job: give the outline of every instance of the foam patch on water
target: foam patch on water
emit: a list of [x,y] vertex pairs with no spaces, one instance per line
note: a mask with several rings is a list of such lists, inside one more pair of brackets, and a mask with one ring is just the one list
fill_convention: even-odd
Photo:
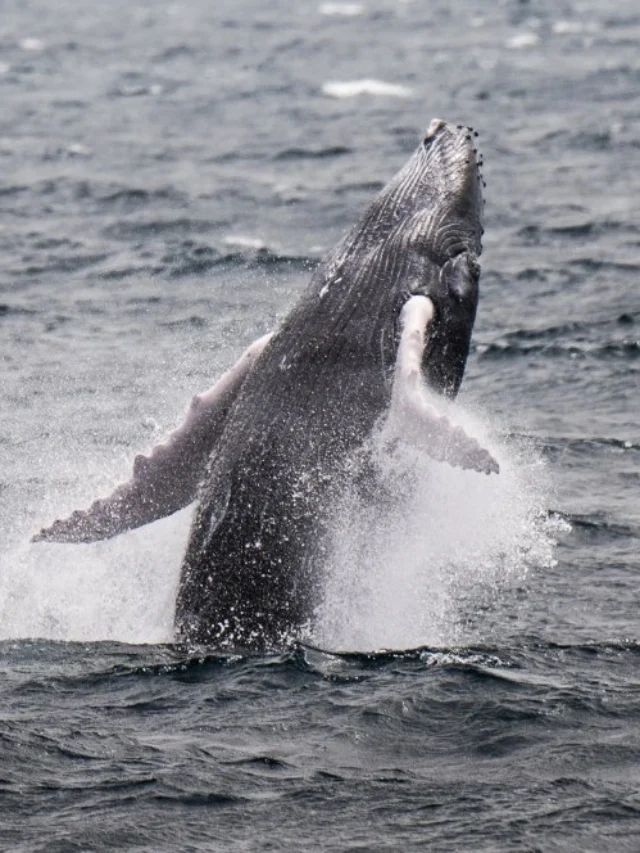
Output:
[[487,476],[430,460],[425,454],[402,445],[391,452],[376,450],[377,472],[382,483],[379,499],[351,493],[337,512],[324,601],[320,607],[313,642],[324,648],[357,651],[457,645],[466,641],[461,613],[475,594],[486,595],[488,589],[497,594],[504,585],[521,580],[531,567],[553,563],[553,531],[546,518],[550,485],[544,464],[532,449],[492,438],[487,423],[455,406],[455,419],[500,461],[500,474]]
[[572,20],[557,20],[552,25],[552,30],[555,34],[564,35],[573,35],[587,33],[594,33],[598,32],[599,28],[598,22],[594,21]]
[[226,246],[238,248],[243,250],[259,252],[264,252],[268,251],[268,246],[261,238],[245,235],[227,235],[222,240],[222,244]]
[[19,47],[23,50],[29,52],[39,52],[43,50],[45,46],[44,42],[40,39],[32,37],[25,37],[19,41]]
[[319,13],[325,16],[352,17],[361,15],[365,9],[361,3],[345,2],[340,3],[336,2],[322,3],[319,8]]
[[509,49],[518,50],[536,46],[540,41],[540,37],[537,33],[531,32],[520,32],[508,39],[506,45]]
[[330,81],[323,84],[322,90],[325,95],[340,99],[356,97],[362,95],[404,98],[411,97],[413,93],[411,89],[405,86],[372,79],[363,79],[350,81]]

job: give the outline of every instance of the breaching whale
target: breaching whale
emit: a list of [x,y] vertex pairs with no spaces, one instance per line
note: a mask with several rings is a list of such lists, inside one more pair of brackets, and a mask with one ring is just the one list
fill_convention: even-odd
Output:
[[406,165],[389,182],[350,231],[316,269],[308,287],[277,331],[256,341],[210,391],[193,398],[184,423],[147,456],[136,456],[132,479],[109,496],[40,531],[33,541],[89,542],[108,538],[170,514],[197,499],[176,602],[175,623],[177,639],[223,647],[267,648],[293,636],[311,619],[320,592],[331,514],[345,488],[375,475],[366,458],[374,434],[389,442],[409,442],[442,462],[487,473],[498,472],[498,464],[487,450],[437,410],[437,396],[455,397],[462,381],[477,307],[482,228],[482,184],[470,129],[435,119]]

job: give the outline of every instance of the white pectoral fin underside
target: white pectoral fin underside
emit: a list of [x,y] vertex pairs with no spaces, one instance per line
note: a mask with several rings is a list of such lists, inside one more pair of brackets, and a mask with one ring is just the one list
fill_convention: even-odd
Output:
[[424,296],[412,296],[404,306],[401,315],[402,330],[397,355],[391,402],[385,430],[390,437],[402,440],[424,451],[433,458],[464,469],[471,469],[488,474],[499,472],[499,465],[490,453],[475,439],[467,434],[461,426],[455,424],[445,415],[440,414],[430,400],[422,379],[421,364],[429,327],[434,315],[434,307],[431,300]]
[[107,539],[175,513],[194,500],[210,455],[223,430],[227,414],[252,366],[271,338],[270,334],[259,339],[246,350],[235,365],[208,391],[193,398],[184,422],[170,434],[164,443],[154,448],[148,456],[138,455],[134,461],[132,478],[119,486],[107,497],[96,500],[87,510],[76,510],[68,518],[56,521],[33,537],[32,541],[47,541],[65,543],[86,543]]

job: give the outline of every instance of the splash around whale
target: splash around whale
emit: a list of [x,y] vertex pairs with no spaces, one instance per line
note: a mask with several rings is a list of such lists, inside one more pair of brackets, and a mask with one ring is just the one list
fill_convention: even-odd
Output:
[[500,469],[488,451],[438,410],[438,397],[455,397],[462,382],[478,300],[483,206],[481,180],[470,130],[435,119],[406,165],[393,177],[350,231],[316,269],[308,288],[277,330],[255,342],[212,389],[193,398],[185,422],[147,456],[136,456],[132,478],[109,496],[39,531],[34,542],[89,542],[109,538],[168,515],[197,500],[176,601],[175,626],[177,639],[224,648],[269,649],[296,635],[311,621],[322,596],[323,569],[329,548],[332,522],[344,490],[355,489],[375,503],[385,489],[377,476],[376,458],[404,442],[440,461],[489,474]]

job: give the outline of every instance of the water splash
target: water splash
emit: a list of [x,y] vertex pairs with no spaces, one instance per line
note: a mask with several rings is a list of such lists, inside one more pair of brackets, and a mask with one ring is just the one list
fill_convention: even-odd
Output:
[[[155,524],[109,541],[88,545],[30,544],[30,537],[44,521],[59,514],[61,507],[87,505],[101,479],[110,484],[97,492],[105,493],[123,476],[100,477],[97,471],[84,477],[78,471],[75,485],[53,489],[50,496],[38,502],[25,489],[17,490],[15,504],[5,503],[0,510],[0,517],[7,532],[0,553],[0,640],[36,638],[66,641],[96,641],[113,640],[135,643],[160,643],[172,640],[173,613],[180,565],[187,537],[190,513],[188,509]],[[87,461],[86,468],[95,466]]]
[[[374,493],[366,494],[354,487],[338,509],[324,601],[311,640],[324,648],[360,651],[454,645],[466,642],[461,610],[473,605],[474,595],[521,579],[530,566],[552,562],[554,536],[545,515],[549,502],[548,473],[534,450],[514,441],[490,440],[488,426],[456,405],[454,419],[492,451],[501,463],[501,475],[489,477],[439,464],[405,446],[375,454],[378,477]],[[123,458],[115,463],[99,457],[87,462],[87,448],[78,446],[76,457],[84,470],[69,470],[70,453],[51,446],[45,453],[34,444],[35,456],[15,465],[15,492],[0,510],[6,534],[0,554],[0,639],[41,638],[68,641],[115,640],[134,643],[171,642],[174,605],[181,561],[188,536],[190,510],[110,541],[91,545],[29,545],[29,536],[45,521],[107,492],[130,471],[130,462]],[[36,469],[44,457],[48,460],[48,481],[59,484],[48,497],[38,499],[20,475]]]
[[[188,508],[173,516],[111,540],[88,545],[30,544],[30,538],[42,527],[106,495],[130,477],[135,453],[149,451],[183,416],[185,406],[195,391],[206,390],[206,380],[193,380],[193,352],[199,340],[198,330],[154,337],[154,359],[145,349],[128,339],[126,357],[114,360],[110,342],[94,343],[90,355],[79,332],[75,346],[78,353],[75,368],[64,366],[38,372],[37,398],[31,396],[34,381],[24,381],[20,372],[5,391],[22,395],[21,405],[3,410],[5,443],[0,439],[0,593],[0,640],[37,638],[64,641],[116,641],[140,644],[170,642],[173,637],[173,619],[177,586],[192,510]],[[208,354],[207,365],[213,374],[231,359],[223,330],[219,333],[220,349]],[[123,305],[136,316],[141,303],[147,311],[146,293],[138,288],[131,302]]]
[[374,450],[380,489],[376,497],[353,490],[340,506],[332,536],[332,550],[324,601],[320,607],[313,642],[325,648],[357,651],[457,645],[466,641],[461,612],[475,593],[486,596],[487,588],[497,592],[508,583],[521,580],[530,567],[553,563],[553,526],[547,519],[550,484],[547,469],[532,447],[521,442],[491,438],[487,424],[456,405],[455,419],[500,461],[501,473],[490,477],[440,464],[405,445],[390,451]]

